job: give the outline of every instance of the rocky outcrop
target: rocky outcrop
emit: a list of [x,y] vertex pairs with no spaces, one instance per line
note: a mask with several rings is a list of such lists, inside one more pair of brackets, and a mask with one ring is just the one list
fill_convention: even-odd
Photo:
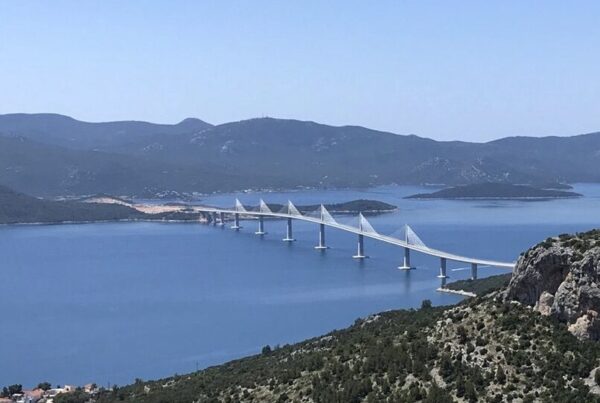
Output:
[[547,240],[526,252],[519,260],[506,292],[506,298],[532,306],[542,314],[554,316],[567,323],[571,332],[579,338],[600,340],[600,319],[597,314],[600,310],[600,231],[592,231],[574,236],[563,236]]

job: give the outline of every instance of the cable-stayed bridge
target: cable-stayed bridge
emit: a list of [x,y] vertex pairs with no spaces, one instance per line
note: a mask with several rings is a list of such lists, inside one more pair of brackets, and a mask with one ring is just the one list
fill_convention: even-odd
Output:
[[225,208],[202,206],[196,206],[195,210],[209,214],[213,224],[225,225],[226,219],[232,217],[234,222],[231,228],[237,230],[241,229],[240,218],[256,218],[258,222],[257,235],[266,235],[265,229],[264,218],[269,217],[287,220],[286,233],[282,241],[293,242],[293,220],[298,220],[319,224],[319,242],[314,248],[319,249],[327,249],[325,238],[325,228],[329,227],[356,234],[358,238],[356,259],[363,259],[367,257],[364,247],[364,241],[365,237],[404,248],[404,255],[403,264],[398,268],[405,270],[412,269],[410,255],[413,251],[440,258],[440,270],[438,278],[447,278],[447,261],[466,263],[471,265],[471,277],[476,279],[478,266],[490,266],[504,268],[513,270],[515,266],[515,262],[506,262],[463,256],[428,247],[409,226],[405,225],[402,229],[402,236],[398,238],[378,233],[363,215],[359,213],[357,226],[338,223],[322,204],[315,212],[302,214],[290,200],[278,211],[272,211],[266,203],[261,199],[257,208],[247,209],[237,198],[233,208]]

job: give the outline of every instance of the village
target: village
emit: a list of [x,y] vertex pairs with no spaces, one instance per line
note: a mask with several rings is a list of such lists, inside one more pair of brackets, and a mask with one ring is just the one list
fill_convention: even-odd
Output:
[[29,390],[23,389],[22,385],[17,384],[2,388],[0,392],[0,403],[54,403],[58,396],[63,395],[70,395],[74,398],[67,401],[72,402],[86,402],[96,396],[100,390],[95,383],[87,384],[82,387],[70,385],[57,386],[53,388],[48,382],[44,382],[37,385],[37,387]]

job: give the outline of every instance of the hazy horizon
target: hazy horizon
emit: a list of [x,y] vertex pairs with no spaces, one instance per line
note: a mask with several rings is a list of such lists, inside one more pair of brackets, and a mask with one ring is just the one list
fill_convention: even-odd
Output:
[[173,124],[191,116],[215,124],[261,117],[306,120],[336,126],[353,125],[400,134],[413,134],[434,139],[482,142],[508,136],[567,136],[600,131],[600,82],[596,70],[599,60],[600,28],[596,23],[600,2],[579,2],[575,5],[554,1],[540,3],[467,1],[455,4],[443,2],[379,2],[375,5],[356,2],[255,2],[200,3],[196,2],[34,1],[1,3],[0,54],[1,113],[57,113],[92,122],[134,120]]

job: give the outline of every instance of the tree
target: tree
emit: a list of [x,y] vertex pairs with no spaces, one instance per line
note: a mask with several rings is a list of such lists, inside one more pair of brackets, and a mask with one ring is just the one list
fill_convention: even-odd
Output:
[[270,345],[267,345],[262,348],[262,354],[267,354],[271,353],[272,350],[271,349]]
[[427,396],[423,401],[423,403],[443,403],[452,402],[453,400],[450,394],[443,389],[438,386],[438,385],[434,383],[429,390]]
[[465,396],[466,388],[465,382],[462,374],[459,373],[456,380],[456,393],[457,397],[461,397]]
[[465,399],[471,403],[475,403],[478,401],[477,396],[474,385],[471,381],[467,380],[465,383],[465,393],[464,395]]
[[422,301],[421,305],[421,309],[428,309],[432,307],[432,303],[431,300],[427,299],[426,299]]
[[502,366],[498,366],[498,368],[496,372],[496,379],[499,384],[504,385],[506,382],[506,375]]
[[51,389],[51,384],[48,382],[42,382],[37,385],[38,390],[39,389],[43,389],[42,390],[46,391],[50,389]]
[[22,385],[20,384],[13,384],[15,385],[10,385],[8,388],[8,392],[9,396],[13,396],[11,395],[16,394],[22,393]]

